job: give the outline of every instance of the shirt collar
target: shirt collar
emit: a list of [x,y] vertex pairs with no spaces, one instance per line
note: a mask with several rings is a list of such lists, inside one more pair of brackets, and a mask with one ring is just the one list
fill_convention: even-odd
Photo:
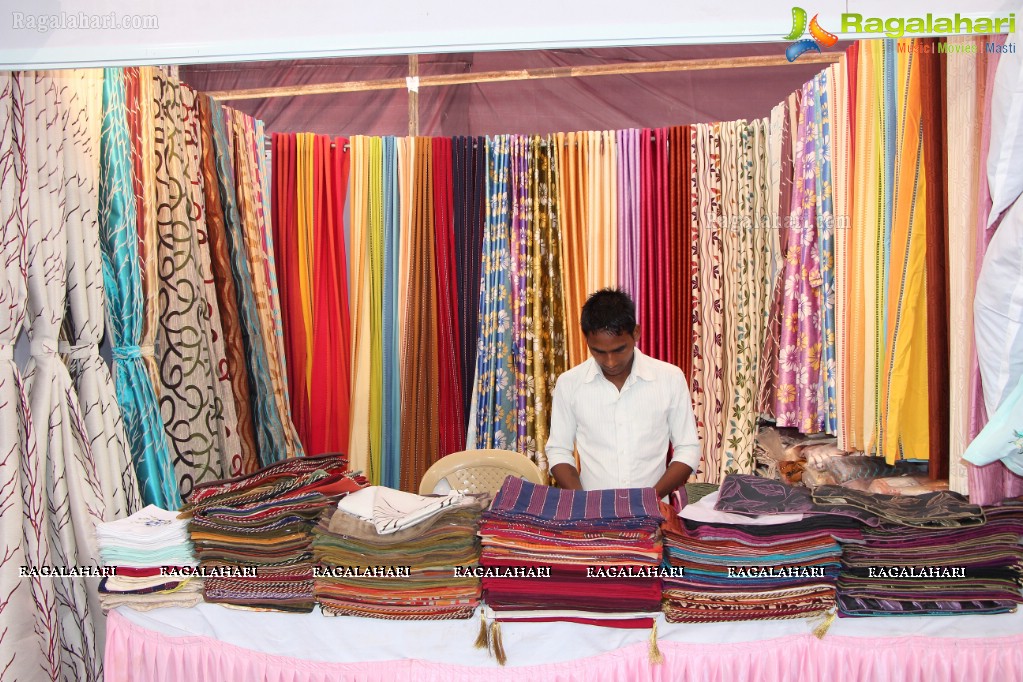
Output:
[[[636,348],[634,352],[634,357],[633,366],[627,381],[631,383],[634,377],[648,381],[656,381],[656,374],[649,357]],[[597,376],[602,374],[599,366],[591,356],[588,361],[589,365],[585,373],[584,383],[591,383]]]

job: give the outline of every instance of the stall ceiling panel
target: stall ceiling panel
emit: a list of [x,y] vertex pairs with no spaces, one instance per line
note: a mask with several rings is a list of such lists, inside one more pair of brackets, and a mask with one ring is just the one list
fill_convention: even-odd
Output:
[[[206,63],[232,61],[551,48],[757,42],[778,42],[792,30],[792,1],[753,0],[684,2],[675,0],[520,0],[513,3],[472,0],[443,0],[433,3],[410,0],[313,0],[304,2],[272,0],[223,1],[211,0],[79,0],[72,4],[53,0],[4,0],[0,12],[0,69],[45,68],[103,65]],[[1018,8],[1019,0],[933,0],[893,3],[887,0],[817,0],[804,8],[810,15],[819,14],[821,27],[839,33],[843,11],[881,17],[961,14],[965,17],[1006,15]],[[846,32],[842,38],[868,37]]]

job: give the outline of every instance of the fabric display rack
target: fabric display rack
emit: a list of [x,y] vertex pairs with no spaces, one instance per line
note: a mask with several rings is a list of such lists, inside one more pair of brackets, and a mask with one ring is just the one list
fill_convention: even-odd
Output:
[[[771,595],[792,617],[846,610],[874,616],[914,597],[863,578],[859,569],[915,535],[887,519],[862,535],[860,553],[837,555],[847,525],[793,521],[780,553],[759,529],[708,535],[657,511],[653,499],[636,500],[632,525],[607,518],[549,518],[513,505],[485,513],[485,501],[463,500],[442,520],[392,537],[367,516],[354,523],[336,505],[367,486],[413,493],[430,465],[449,453],[486,447],[518,451],[547,472],[545,450],[554,382],[589,354],[576,317],[589,292],[619,285],[636,299],[643,353],[682,367],[688,379],[704,456],[693,482],[729,485],[755,472],[758,421],[836,438],[840,450],[925,463],[931,479],[948,479],[953,507],[981,510],[1023,493],[1023,478],[1000,462],[1006,444],[984,449],[985,467],[963,459],[989,416],[973,327],[973,301],[988,245],[1001,228],[987,219],[1011,204],[983,170],[1007,153],[991,120],[1000,55],[980,49],[939,60],[936,38],[856,42],[844,53],[817,56],[823,70],[761,118],[654,128],[464,137],[420,137],[413,97],[408,138],[267,132],[262,122],[182,83],[173,70],[152,67],[0,72],[0,634],[0,672],[5,679],[306,679],[411,677],[536,676],[724,679],[873,677],[1011,679],[1023,678],[1023,623],[1008,596],[1020,529],[1013,506],[988,515],[993,526],[982,532],[934,530],[911,556],[943,560],[942,542],[961,548],[985,580],[973,595],[990,615],[888,619],[843,619],[819,639],[802,620],[681,626],[695,604],[720,602],[720,541],[738,556],[783,556],[781,563],[827,565],[825,581],[797,586],[799,604]],[[524,566],[559,528],[583,547],[601,533],[636,566],[655,563],[663,545],[667,566],[697,560],[697,578],[675,581],[664,616],[655,612],[656,585],[629,583],[635,594],[595,617],[580,597],[579,556],[562,557],[559,605],[581,619],[652,623],[663,661],[655,663],[649,630],[594,628],[581,622],[520,622],[545,595],[494,579],[450,581],[439,571],[472,565],[482,532],[490,566]],[[373,548],[409,560],[417,570],[400,586],[378,580],[370,604],[348,578],[316,575],[319,566],[351,564]],[[470,645],[487,588],[504,589],[506,668]],[[112,580],[21,575],[11,567],[101,566],[105,557],[127,557],[131,571]],[[248,97],[398,87],[396,80],[235,94]],[[227,571],[199,584],[157,575],[162,555],[184,569]],[[745,59],[663,64],[662,69],[753,67],[780,61]],[[499,73],[422,78],[427,87],[503,78]],[[601,74],[569,70],[524,74],[527,79]],[[990,37],[956,37],[948,45],[981,47]],[[231,573],[256,563],[262,572],[251,580]],[[295,611],[289,614],[224,609],[216,601],[236,607]],[[379,614],[442,620],[386,622]],[[764,594],[779,586],[767,580],[748,590]]]

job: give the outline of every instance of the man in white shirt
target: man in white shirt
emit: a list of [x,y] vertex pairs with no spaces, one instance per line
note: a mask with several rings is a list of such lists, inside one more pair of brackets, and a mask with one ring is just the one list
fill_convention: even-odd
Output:
[[[551,430],[545,448],[551,472],[560,487],[570,489],[653,487],[662,499],[683,486],[700,462],[701,450],[688,386],[682,369],[647,356],[635,347],[642,332],[635,318],[635,305],[627,293],[617,289],[604,289],[592,294],[582,308],[581,324],[592,358],[563,373],[557,381],[553,398]],[[581,472],[576,469],[573,449],[578,449]],[[665,466],[669,442],[674,446],[671,460]]]

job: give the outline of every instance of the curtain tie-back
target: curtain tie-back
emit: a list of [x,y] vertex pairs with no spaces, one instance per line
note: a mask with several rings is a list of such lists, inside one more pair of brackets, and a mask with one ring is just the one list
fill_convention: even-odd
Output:
[[56,355],[57,351],[57,343],[54,339],[46,338],[37,338],[30,341],[30,352],[32,356],[37,357],[51,355]]
[[113,356],[115,360],[120,360],[139,359],[143,357],[152,357],[154,353],[153,345],[127,345],[113,348]]
[[95,356],[99,356],[99,348],[98,344],[89,342],[78,344],[71,344],[61,341],[58,346],[61,355],[65,355],[67,360],[85,360]]
[[0,342],[0,361],[9,361],[13,360],[14,356],[14,344],[12,343]]

